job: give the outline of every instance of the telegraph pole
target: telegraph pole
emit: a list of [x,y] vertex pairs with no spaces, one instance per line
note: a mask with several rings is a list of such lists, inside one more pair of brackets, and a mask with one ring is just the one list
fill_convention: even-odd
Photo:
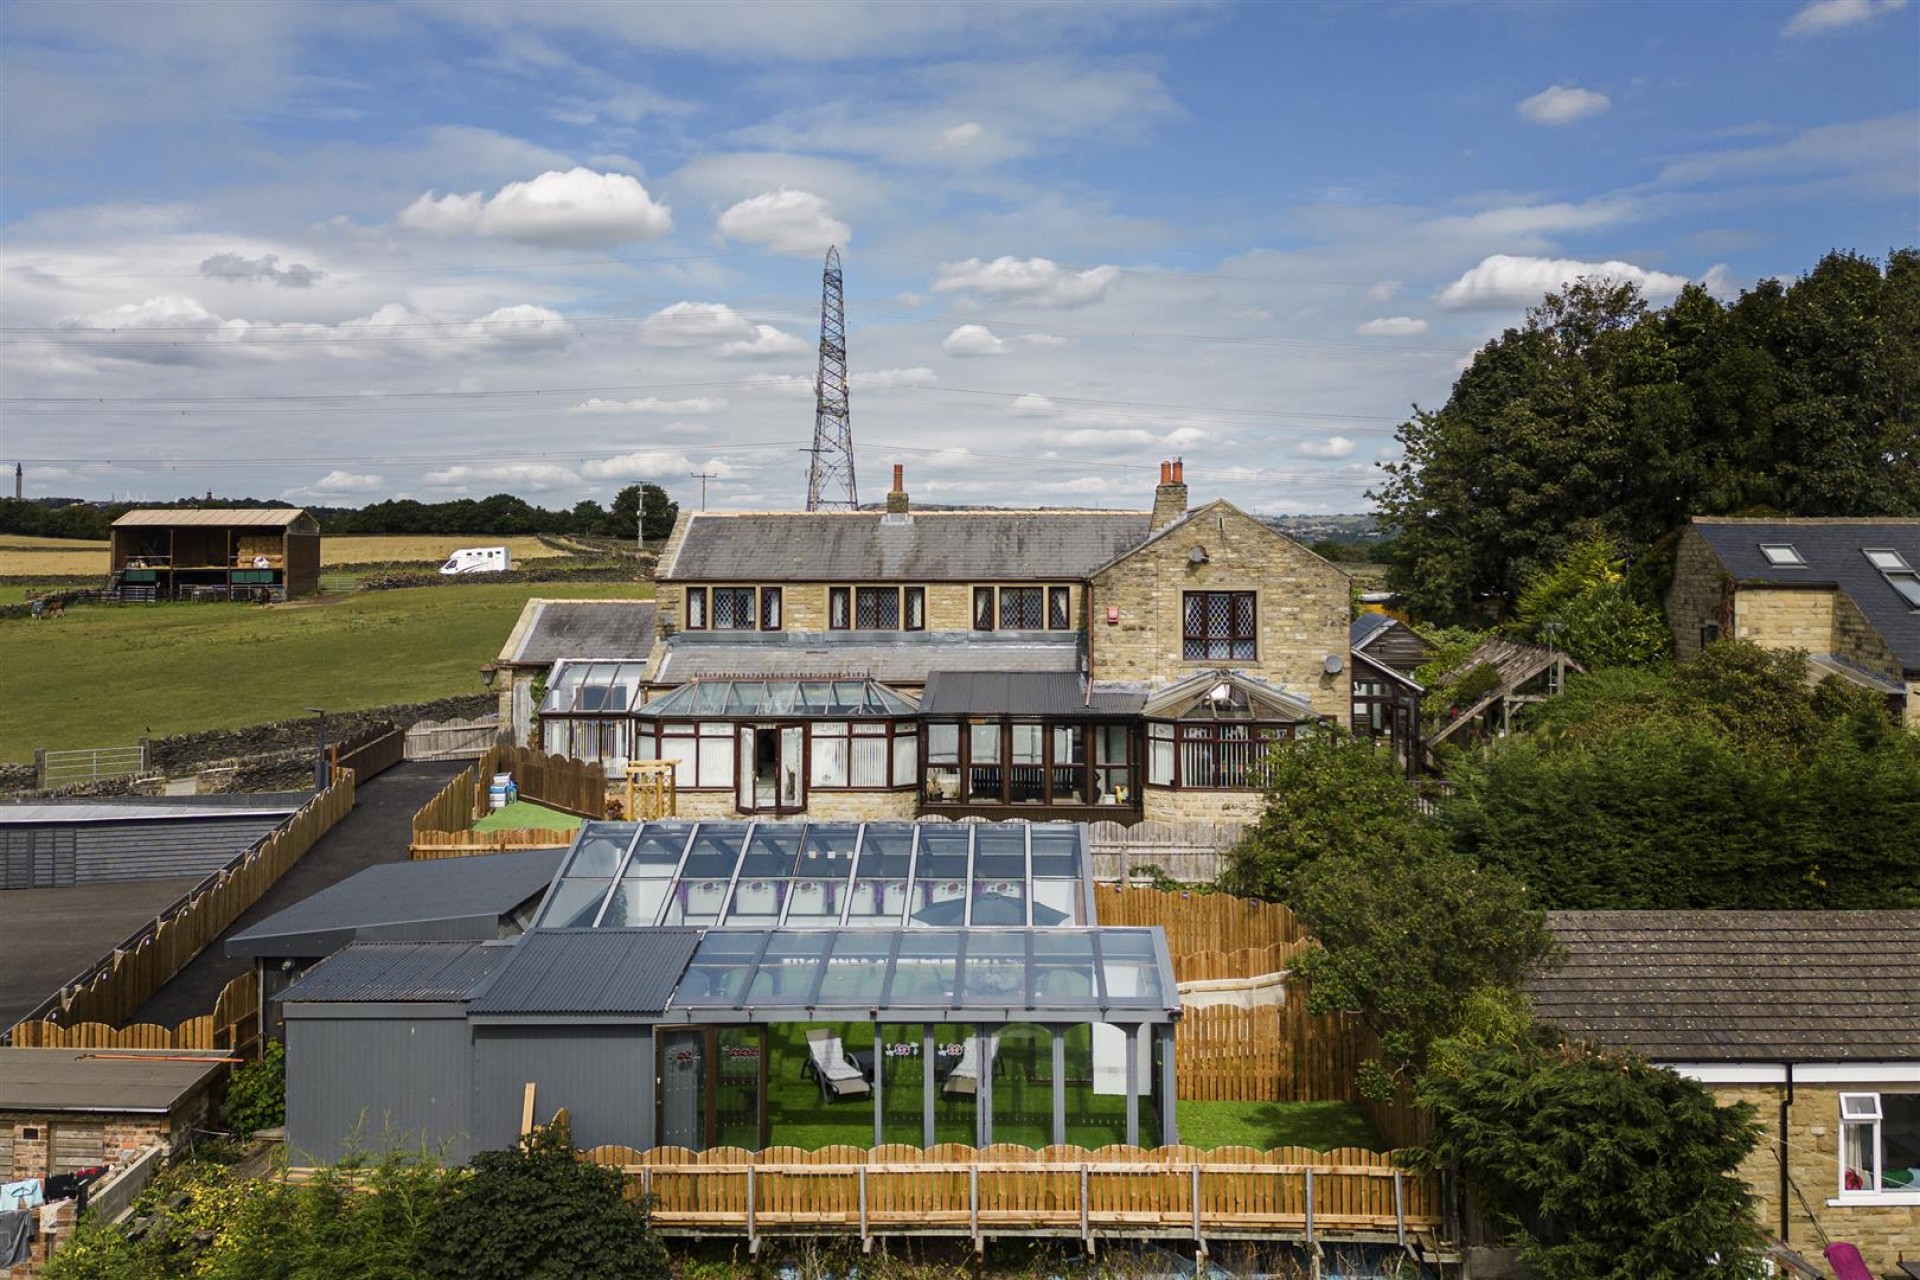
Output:
[[700,473],[690,473],[690,477],[701,481],[701,491],[700,508],[702,512],[707,510],[707,481],[713,478],[718,478],[716,473]]

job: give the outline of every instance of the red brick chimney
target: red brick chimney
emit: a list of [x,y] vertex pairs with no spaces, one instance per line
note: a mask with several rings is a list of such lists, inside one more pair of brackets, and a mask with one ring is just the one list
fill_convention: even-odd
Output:
[[1154,503],[1150,520],[1150,532],[1156,532],[1182,517],[1187,509],[1188,491],[1183,479],[1183,460],[1176,459],[1161,462],[1161,482],[1156,489]]
[[904,464],[894,464],[892,489],[887,494],[885,511],[889,514],[906,514],[910,512],[909,498],[904,488]]

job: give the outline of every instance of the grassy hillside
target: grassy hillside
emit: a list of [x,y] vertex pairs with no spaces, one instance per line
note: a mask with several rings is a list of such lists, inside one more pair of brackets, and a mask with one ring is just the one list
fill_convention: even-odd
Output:
[[[532,536],[440,535],[384,535],[321,537],[322,566],[400,562],[442,563],[455,548],[508,545],[516,563],[562,555]],[[0,534],[0,576],[108,574],[108,543]]]
[[55,620],[0,620],[0,672],[6,672],[0,703],[0,761],[30,761],[33,749],[119,745],[152,735],[249,724],[303,714],[308,706],[344,710],[485,691],[477,669],[497,654],[526,599],[537,596],[648,597],[653,586],[637,583],[471,585],[354,594],[320,602],[268,607],[176,604],[78,608]]

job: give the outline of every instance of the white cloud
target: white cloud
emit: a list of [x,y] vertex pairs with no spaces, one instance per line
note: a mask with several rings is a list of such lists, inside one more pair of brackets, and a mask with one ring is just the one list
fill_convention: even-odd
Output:
[[718,219],[718,230],[727,238],[763,246],[775,252],[813,255],[832,245],[849,243],[853,233],[847,223],[831,216],[830,206],[824,198],[806,191],[783,188],[748,198],[731,206]]
[[934,386],[938,380],[934,370],[924,367],[904,367],[852,373],[850,381],[854,387],[873,389]]
[[354,473],[340,470],[333,470],[309,487],[312,493],[325,495],[336,494],[363,494],[379,491],[384,485],[383,477],[377,474]]
[[286,288],[308,288],[325,277],[325,273],[295,262],[283,269],[278,267],[278,256],[270,253],[251,259],[233,251],[210,256],[199,264],[200,273],[209,278],[234,281],[265,280]]
[[1078,307],[1101,299],[1120,276],[1119,268],[1107,264],[1077,273],[1062,268],[1055,262],[1045,258],[1018,259],[1007,255],[986,263],[978,258],[942,264],[932,287],[937,292],[971,291],[988,297],[1053,307]]
[[724,343],[716,349],[716,354],[725,357],[763,358],[794,354],[810,350],[809,344],[800,338],[766,324],[754,324],[750,335],[735,341]]
[[617,415],[650,415],[705,414],[718,412],[727,408],[727,400],[707,397],[670,400],[650,396],[644,398],[622,401],[595,398],[570,406],[566,412],[574,414]]
[[490,198],[479,192],[438,197],[428,191],[399,214],[401,226],[439,235],[475,235],[534,244],[580,247],[607,246],[656,238],[672,230],[671,210],[654,199],[636,178],[622,173],[600,173],[578,167],[565,171],[548,171],[531,180],[506,184]]
[[1907,0],[1815,0],[1800,9],[1783,29],[1782,34],[1793,37],[1821,34],[1871,21],[1875,18],[1904,8]]
[[1355,441],[1343,436],[1335,435],[1319,440],[1304,440],[1295,444],[1294,452],[1306,457],[1325,460],[1334,460],[1346,458],[1355,451]]
[[1425,333],[1430,327],[1425,319],[1401,315],[1377,318],[1367,321],[1356,327],[1355,333],[1366,336],[1410,336]]
[[477,486],[503,485],[541,491],[578,485],[582,477],[570,469],[552,464],[511,463],[479,466],[457,465],[427,472],[422,479],[428,488],[445,489],[465,489]]
[[1010,403],[1008,411],[1011,416],[1033,418],[1052,418],[1061,416],[1063,411],[1049,399],[1041,395],[1030,393],[1017,397]]
[[685,455],[671,452],[643,450],[606,458],[587,461],[580,470],[583,479],[600,481],[611,480],[620,481],[678,479],[686,477],[695,467]]
[[942,341],[942,348],[950,355],[963,358],[968,358],[1003,354],[1007,344],[983,325],[967,324],[956,328]]
[[1554,85],[1521,101],[1515,108],[1523,118],[1533,123],[1548,126],[1561,126],[1604,113],[1610,109],[1611,101],[1605,94],[1571,85]]
[[640,340],[650,346],[687,349],[711,346],[719,356],[756,358],[793,354],[809,349],[805,342],[770,325],[752,322],[725,304],[680,301],[652,314],[641,324]]
[[1382,280],[1371,286],[1367,291],[1367,296],[1369,300],[1383,303],[1391,300],[1398,292],[1402,283],[1398,280]]
[[1659,300],[1675,296],[1688,282],[1686,277],[1645,269],[1616,259],[1601,262],[1502,255],[1489,256],[1438,293],[1437,302],[1449,310],[1494,309],[1536,305],[1547,292],[1557,290],[1582,277],[1602,277],[1636,284],[1648,299]]
[[956,149],[968,147],[978,142],[984,133],[984,128],[979,122],[969,121],[944,130],[940,137],[939,148],[944,149]]

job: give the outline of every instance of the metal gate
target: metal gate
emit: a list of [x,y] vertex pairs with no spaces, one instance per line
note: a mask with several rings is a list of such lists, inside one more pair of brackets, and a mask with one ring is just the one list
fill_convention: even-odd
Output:
[[37,788],[46,789],[99,779],[143,774],[149,771],[149,751],[147,742],[143,740],[132,746],[62,750],[35,750]]

